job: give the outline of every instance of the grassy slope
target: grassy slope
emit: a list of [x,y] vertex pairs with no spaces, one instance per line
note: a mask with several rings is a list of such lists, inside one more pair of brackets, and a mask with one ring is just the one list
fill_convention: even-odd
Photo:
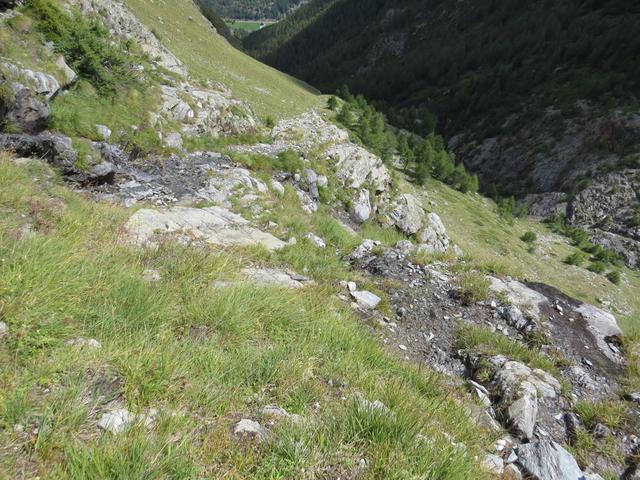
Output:
[[[406,478],[430,473],[429,478],[482,478],[472,463],[477,448],[490,446],[489,438],[469,421],[458,401],[465,396],[429,371],[407,365],[391,356],[334,295],[336,280],[351,276],[332,248],[320,250],[303,241],[277,256],[254,250],[198,250],[167,243],[155,251],[133,250],[117,240],[129,212],[82,198],[61,186],[49,169],[38,162],[17,166],[0,153],[0,318],[8,324],[9,334],[0,345],[0,444],[11,446],[0,459],[0,475],[49,478],[298,478],[303,467],[311,478],[350,474],[364,457],[370,466],[361,478]],[[246,285],[212,290],[213,280],[235,278],[241,267],[255,261],[273,266],[287,261],[301,272],[306,265],[310,274],[322,272],[318,284],[302,293]],[[241,417],[261,418],[260,408],[274,402],[306,418],[302,426],[277,421],[274,439],[257,447],[233,440],[231,425]],[[271,213],[295,233],[312,228],[328,238],[335,248],[350,248],[355,242],[322,212],[310,217],[291,208],[295,193],[291,190]],[[117,405],[137,412],[152,406],[165,412],[152,430],[137,427],[122,435],[101,434],[94,424],[104,411]],[[363,410],[352,400],[357,391],[372,399],[380,399],[395,412],[390,416]],[[99,351],[66,346],[65,340],[76,337],[97,338],[103,345]],[[472,449],[467,456],[453,447],[441,434],[446,431]],[[150,284],[141,278],[146,267],[159,270],[163,280]],[[20,227],[31,222],[35,233],[21,238]],[[436,441],[415,441],[420,431]]]
[[312,89],[301,82],[259,62],[229,45],[227,41],[215,33],[193,3],[174,0],[165,0],[161,2],[148,2],[144,0],[126,0],[125,4],[130,7],[140,20],[157,33],[163,43],[186,64],[191,74],[202,80],[209,79],[220,82],[230,88],[237,97],[250,103],[261,117],[271,116],[276,119],[301,113],[310,108],[318,106],[322,102]]
[[[603,276],[588,271],[584,268],[567,265],[562,261],[576,250],[566,238],[551,233],[545,225],[530,219],[518,219],[512,227],[495,215],[495,203],[479,195],[465,195],[451,189],[439,182],[432,180],[425,186],[424,205],[428,207],[431,200],[437,203],[433,208],[442,218],[453,241],[461,246],[464,252],[472,257],[475,262],[481,266],[531,281],[540,281],[556,287],[568,295],[596,305],[599,298],[611,301],[621,327],[630,334],[640,331],[638,319],[640,315],[640,272],[622,269],[622,281],[617,287]],[[528,250],[528,245],[519,238],[528,230],[534,231],[538,237],[536,250],[531,254]],[[407,183],[406,188],[411,188]]]

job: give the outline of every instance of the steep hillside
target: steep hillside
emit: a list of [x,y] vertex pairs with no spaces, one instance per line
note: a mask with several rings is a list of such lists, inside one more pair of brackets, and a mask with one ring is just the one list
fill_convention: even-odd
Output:
[[475,133],[481,136],[500,131],[502,122],[512,113],[542,113],[546,106],[572,106],[576,99],[592,100],[601,106],[609,104],[627,104],[639,94],[637,55],[640,45],[633,33],[639,22],[639,6],[623,1],[593,2],[533,2],[521,3],[488,1],[474,2],[434,1],[425,3],[408,0],[393,2],[383,0],[353,1],[317,0],[299,10],[284,22],[256,33],[246,40],[245,46],[261,59],[331,92],[344,82],[370,99],[382,101],[396,107],[423,106],[434,110],[441,119],[441,127],[450,132],[458,132],[469,126],[482,126],[488,131]]
[[0,446],[0,478],[143,479],[398,479],[629,479],[640,474],[637,433],[640,428],[640,276],[611,251],[591,244],[586,232],[557,221],[548,224],[516,216],[515,201],[494,202],[477,194],[477,179],[465,171],[438,136],[416,137],[393,130],[362,96],[321,99],[287,77],[234,50],[189,4],[135,0],[29,0],[24,4],[0,2]]
[[[639,5],[623,1],[587,2],[474,2],[434,1],[430,2],[370,0],[366,2],[314,0],[287,19],[246,38],[245,47],[259,58],[331,93],[343,83],[381,105],[394,125],[427,134],[434,129],[446,136],[458,159],[480,176],[485,193],[524,197],[527,193],[546,194],[525,199],[536,215],[564,214],[573,224],[590,229],[594,240],[623,253],[629,265],[639,266],[640,234],[634,215],[639,210],[637,177],[640,164],[639,66],[640,44],[634,33],[640,25]],[[607,198],[596,194],[609,189],[628,192],[615,195],[620,209],[613,213],[607,206]],[[575,196],[591,184],[594,188],[580,196]]]

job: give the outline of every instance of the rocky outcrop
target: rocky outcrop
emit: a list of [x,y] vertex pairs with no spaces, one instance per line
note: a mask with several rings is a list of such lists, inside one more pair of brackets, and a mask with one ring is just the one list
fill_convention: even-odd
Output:
[[111,162],[102,160],[100,153],[85,159],[86,166],[82,168],[78,166],[78,154],[73,145],[72,140],[68,137],[48,132],[43,132],[37,135],[21,134],[0,134],[0,149],[10,150],[22,157],[34,157],[42,159],[59,169],[67,179],[84,184],[94,184],[109,183],[113,181],[115,171],[114,166]]
[[424,221],[425,213],[420,203],[417,198],[410,194],[403,194],[394,201],[389,216],[391,221],[399,230],[408,235],[414,235],[422,228]]
[[326,155],[335,163],[335,173],[337,178],[346,186],[356,189],[360,189],[368,183],[372,185],[376,193],[381,193],[386,191],[389,187],[391,183],[391,179],[388,170],[380,158],[372,154],[362,147],[350,143],[345,144],[335,144],[331,146],[326,150]]
[[352,212],[355,222],[360,222],[366,215],[366,203],[363,197],[363,190],[367,189],[376,196],[368,198],[372,213],[376,210],[379,196],[388,191],[391,185],[391,177],[388,170],[380,158],[372,154],[362,147],[350,142],[348,132],[324,120],[321,115],[313,110],[294,118],[280,121],[272,130],[273,143],[235,146],[230,149],[240,152],[274,156],[288,150],[293,150],[306,159],[319,156],[330,164],[336,178],[343,186],[353,190],[353,203],[358,205],[358,212]]
[[147,27],[121,2],[114,0],[73,0],[74,4],[78,6],[84,15],[96,15],[102,18],[112,34],[124,40],[131,40],[152,59],[158,59],[158,63],[164,68],[183,77],[187,77],[187,71],[183,63],[169,51]]
[[205,243],[226,246],[241,246],[260,245],[269,250],[277,250],[285,247],[286,243],[268,233],[263,232],[252,226],[246,219],[221,207],[197,208],[176,207],[166,210],[140,209],[129,220],[126,225],[127,237],[133,244],[141,246],[145,245],[154,246],[163,237],[172,238],[183,243]]
[[518,463],[527,474],[534,480],[583,480],[586,478],[572,455],[556,442],[548,441],[539,441],[520,445],[517,449]]
[[591,240],[596,243],[619,252],[625,257],[627,265],[632,268],[640,268],[640,226],[634,216],[640,211],[640,169],[619,171],[596,177],[589,186],[577,194],[567,206],[567,220],[570,224],[580,226],[589,230],[592,234]]
[[235,195],[240,195],[250,193],[256,193],[261,194],[266,193],[268,189],[265,183],[251,175],[249,171],[243,168],[233,167],[225,170],[209,170],[209,179],[206,186],[200,190],[201,194],[211,200],[222,205],[229,207],[231,197]]
[[46,129],[49,125],[51,114],[49,107],[46,101],[36,94],[30,89],[15,83],[15,90],[5,117],[5,121],[17,128],[22,132],[27,133],[39,133]]
[[180,122],[185,133],[193,136],[210,135],[214,136],[223,135],[238,135],[243,133],[252,132],[257,129],[257,122],[250,106],[244,102],[232,98],[229,92],[212,90],[193,86],[183,81],[177,86],[161,85],[162,100],[161,113],[169,120]]
[[538,410],[538,399],[555,399],[561,390],[561,386],[557,379],[540,369],[533,369],[522,363],[514,361],[510,361],[503,357],[492,357],[490,363],[496,366],[497,370],[492,379],[490,389],[495,397],[499,398],[501,407],[505,412],[508,424],[513,430],[515,434],[519,435],[524,439],[533,439],[534,429],[536,425]]
[[450,245],[450,241],[443,223],[440,217],[436,214],[432,212],[426,216],[426,226],[418,233],[417,238],[420,243],[418,246],[418,250],[429,254],[446,253],[449,249]]

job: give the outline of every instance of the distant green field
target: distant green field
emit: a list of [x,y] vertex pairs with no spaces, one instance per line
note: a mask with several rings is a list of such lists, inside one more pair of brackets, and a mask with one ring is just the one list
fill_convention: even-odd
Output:
[[233,30],[242,30],[248,32],[248,33],[256,31],[260,29],[261,21],[249,21],[229,20],[225,20],[225,23]]

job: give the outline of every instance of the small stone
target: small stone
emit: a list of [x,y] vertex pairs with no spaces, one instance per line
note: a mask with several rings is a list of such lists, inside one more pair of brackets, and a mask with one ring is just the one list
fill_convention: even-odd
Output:
[[159,271],[154,269],[146,269],[143,273],[143,280],[150,283],[158,282],[162,279],[161,275]]
[[485,458],[482,463],[483,467],[487,470],[497,475],[501,475],[504,471],[504,463],[501,457],[493,454],[487,454]]
[[351,281],[347,282],[348,291],[353,292],[357,290],[357,286],[355,282]]
[[317,186],[323,188],[328,186],[328,178],[324,175],[319,175],[317,178]]
[[309,241],[317,247],[320,248],[326,248],[326,244],[323,239],[312,233],[309,233],[304,236],[309,240]]
[[106,141],[111,137],[112,132],[108,127],[104,125],[96,124],[95,127],[97,132],[101,139],[101,140]]
[[274,179],[272,179],[270,183],[271,184],[271,188],[279,195],[284,195],[285,191],[285,189],[282,183]]
[[76,346],[81,348],[86,347],[94,349],[101,349],[101,343],[94,339],[75,338],[77,339],[71,339],[66,341],[64,345],[71,346]]
[[4,322],[0,322],[0,339],[4,338],[8,333],[8,327],[6,323]]
[[135,416],[126,409],[116,409],[103,415],[98,423],[98,427],[113,434],[118,434],[126,430],[135,420]]
[[241,419],[234,427],[234,434],[241,437],[245,437],[254,438],[259,441],[264,439],[267,435],[267,430],[263,427],[257,422],[250,419]]
[[366,309],[375,309],[381,301],[381,298],[374,294],[368,291],[354,291],[349,293],[356,301],[359,306]]
[[518,468],[518,467],[513,464],[509,464],[505,466],[502,479],[507,480],[522,480],[522,474]]
[[399,347],[400,350],[407,351],[408,348],[406,348],[408,347],[402,344],[400,344]]
[[262,414],[267,416],[278,417],[288,417],[289,413],[284,409],[276,405],[266,405],[262,410]]

